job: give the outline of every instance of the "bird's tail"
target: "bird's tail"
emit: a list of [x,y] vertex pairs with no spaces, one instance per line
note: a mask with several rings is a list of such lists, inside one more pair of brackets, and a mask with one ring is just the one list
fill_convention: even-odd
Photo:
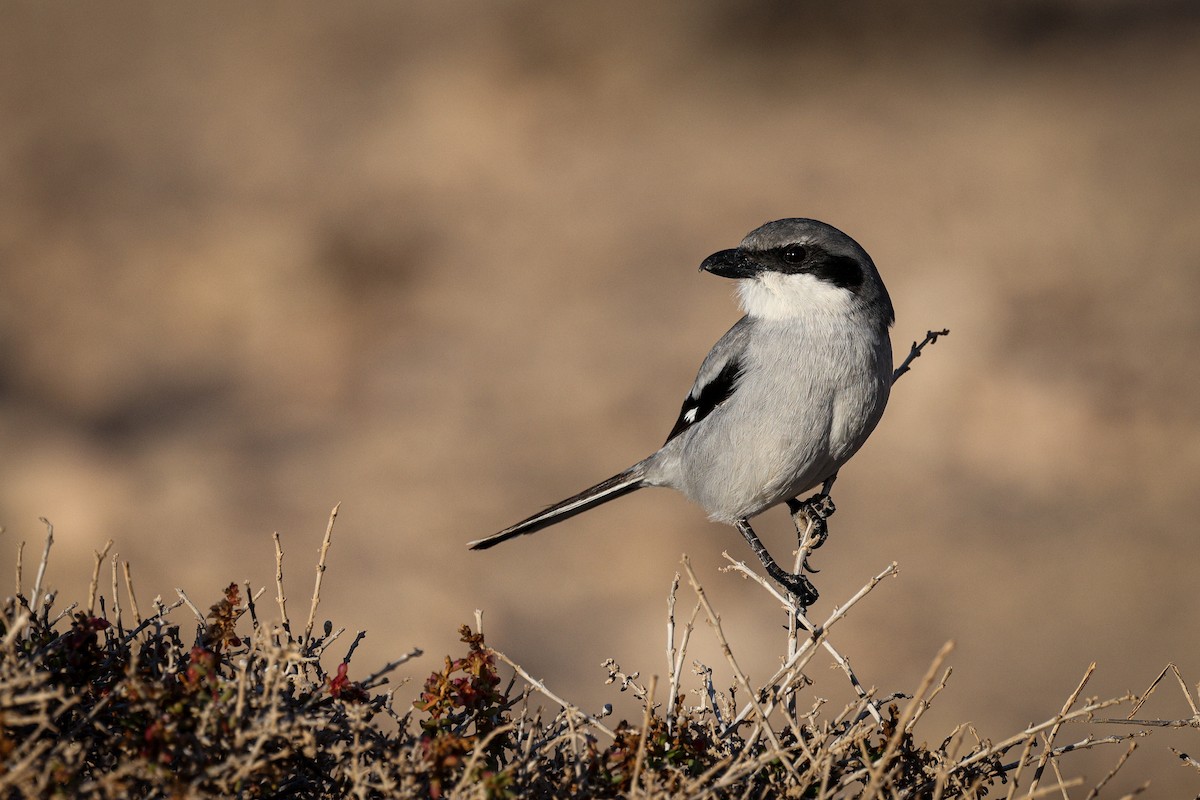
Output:
[[495,534],[469,543],[470,550],[486,549],[517,536],[535,532],[599,505],[644,487],[643,469],[640,464],[591,487]]

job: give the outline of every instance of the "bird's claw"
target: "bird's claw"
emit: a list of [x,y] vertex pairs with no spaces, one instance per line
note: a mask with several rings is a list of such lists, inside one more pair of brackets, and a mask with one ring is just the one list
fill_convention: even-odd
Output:
[[795,600],[798,606],[805,609],[813,605],[819,597],[818,591],[809,579],[803,574],[784,574],[780,582]]
[[[808,530],[810,543],[807,548],[810,552],[822,546],[828,537],[828,526],[827,521],[836,511],[836,507],[830,495],[819,492],[804,500],[792,500],[787,503],[797,528],[798,535],[803,537]],[[802,527],[798,519],[802,514],[808,523]],[[807,570],[816,572],[807,565],[807,559],[803,567]]]

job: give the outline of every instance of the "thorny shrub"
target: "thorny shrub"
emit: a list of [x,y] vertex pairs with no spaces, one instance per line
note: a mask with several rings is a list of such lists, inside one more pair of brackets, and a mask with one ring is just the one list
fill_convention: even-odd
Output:
[[[644,718],[609,727],[572,707],[547,714],[530,701],[539,684],[519,681],[479,633],[464,625],[459,632],[466,652],[430,674],[412,705],[397,711],[385,683],[393,669],[421,652],[415,650],[368,676],[351,679],[351,660],[358,638],[330,675],[320,664],[337,635],[327,622],[321,635],[295,635],[289,622],[262,623],[252,599],[231,583],[195,627],[171,621],[171,608],[156,602],[156,613],[129,627],[115,606],[53,612],[55,596],[7,598],[0,614],[0,798],[279,797],[312,798],[718,797],[983,797],[999,782],[1052,781],[1045,767],[1067,750],[1052,751],[1034,768],[1048,723],[995,746],[977,739],[971,745],[963,728],[933,747],[915,740],[911,728],[928,704],[927,683],[905,707],[892,701],[874,717],[865,699],[826,719],[817,703],[807,714],[797,707],[797,687],[809,684],[800,672],[759,690],[755,713],[737,713],[734,690],[717,691],[708,668],[699,667],[700,687],[679,693],[665,706],[647,693]],[[1084,715],[1132,698],[1086,703],[1072,714]]]

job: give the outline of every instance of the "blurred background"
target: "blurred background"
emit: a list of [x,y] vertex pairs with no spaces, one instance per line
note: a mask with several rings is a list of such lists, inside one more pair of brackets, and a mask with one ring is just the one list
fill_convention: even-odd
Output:
[[[1200,5],[1166,0],[875,3],[745,2],[427,3],[85,5],[10,1],[0,14],[0,568],[10,576],[17,541],[26,540],[26,576],[41,550],[43,515],[56,525],[49,584],[82,600],[95,551],[108,539],[131,566],[142,607],[182,586],[198,604],[215,602],[231,579],[273,587],[272,530],[283,535],[292,615],[303,617],[329,508],[342,501],[320,616],[369,633],[355,660],[361,675],[415,645],[427,652],[408,672],[418,681],[458,647],[454,630],[482,607],[489,641],[585,708],[641,714],[603,683],[605,657],[643,675],[664,674],[665,599],[682,552],[689,554],[751,679],[767,677],[783,652],[783,615],[759,587],[719,571],[722,550],[753,560],[741,538],[671,492],[641,492],[545,532],[478,554],[464,545],[623,468],[661,444],[708,346],[739,317],[729,282],[695,272],[700,261],[771,218],[811,215],[845,229],[873,255],[897,305],[896,355],[931,327],[952,329],[898,386],[879,430],[838,480],[831,540],[816,556],[821,618],[894,559],[902,566],[834,632],[865,685],[912,691],[943,641],[955,639],[954,678],[918,731],[937,742],[962,720],[995,739],[1054,715],[1092,660],[1100,666],[1085,695],[1141,691],[1169,660],[1200,680],[1196,523],[1200,510],[1200,368]],[[1166,747],[1197,750],[1195,739],[1158,733],[1123,771],[1124,790],[1150,778],[1159,797],[1198,791],[1200,781]],[[814,661],[816,691],[838,709],[850,695],[843,678]],[[1188,708],[1174,686],[1163,686],[1142,716],[1185,717]],[[786,513],[773,511],[758,526],[775,553],[791,543]],[[728,686],[730,673],[702,627],[692,648]],[[1077,764],[1095,783],[1124,745]]]

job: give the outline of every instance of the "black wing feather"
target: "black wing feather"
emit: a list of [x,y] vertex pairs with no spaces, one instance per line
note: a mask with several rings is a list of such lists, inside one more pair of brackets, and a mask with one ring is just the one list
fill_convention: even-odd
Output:
[[738,378],[742,371],[740,361],[732,358],[720,371],[712,381],[699,388],[699,394],[689,393],[682,406],[680,414],[666,441],[670,441],[685,430],[706,417],[719,405],[732,395]]

